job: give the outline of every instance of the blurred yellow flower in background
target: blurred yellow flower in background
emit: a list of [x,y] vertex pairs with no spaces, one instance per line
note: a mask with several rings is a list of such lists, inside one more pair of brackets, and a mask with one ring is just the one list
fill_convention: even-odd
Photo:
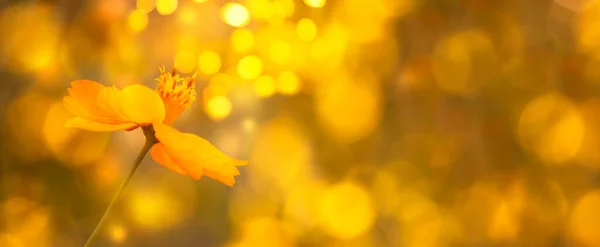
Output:
[[180,78],[175,69],[171,72],[166,72],[164,68],[160,68],[161,74],[157,79],[158,85],[156,92],[147,87],[137,84],[127,86],[120,90],[115,87],[106,87],[97,82],[86,80],[80,80],[72,82],[72,88],[68,89],[69,95],[65,97],[63,101],[66,108],[77,116],[67,121],[66,126],[92,131],[103,131],[130,130],[146,126],[152,126],[157,141],[152,148],[151,155],[155,161],[175,172],[192,177],[197,180],[205,175],[232,187],[235,183],[234,176],[240,175],[239,171],[236,166],[246,165],[247,161],[237,160],[224,154],[208,141],[195,135],[177,131],[170,126],[185,109],[189,108],[196,98],[194,77]]

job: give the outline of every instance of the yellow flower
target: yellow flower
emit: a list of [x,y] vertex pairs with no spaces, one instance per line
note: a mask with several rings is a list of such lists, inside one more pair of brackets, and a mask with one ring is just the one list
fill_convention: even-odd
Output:
[[246,165],[247,161],[238,160],[224,154],[208,141],[196,135],[180,132],[170,126],[180,114],[192,104],[196,97],[194,77],[180,78],[176,71],[166,72],[163,66],[158,81],[158,86],[156,91],[138,84],[128,86],[120,90],[114,87],[106,87],[97,82],[86,80],[79,80],[71,83],[72,87],[68,89],[69,96],[64,97],[63,101],[66,108],[77,116],[67,121],[66,126],[92,131],[103,131],[132,130],[140,127],[153,126],[157,142],[152,148],[151,155],[154,160],[164,166],[178,173],[189,176],[196,180],[205,175],[232,187],[235,182],[234,177],[240,174],[236,166]]

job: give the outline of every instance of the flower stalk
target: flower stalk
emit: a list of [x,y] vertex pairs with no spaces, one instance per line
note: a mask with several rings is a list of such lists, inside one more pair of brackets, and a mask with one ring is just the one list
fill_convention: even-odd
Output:
[[90,247],[110,212],[135,173],[141,162],[150,150],[154,144],[159,143],[155,136],[154,126],[150,125],[141,127],[146,138],[145,144],[136,159],[131,169],[121,184],[118,188],[112,200],[108,206],[104,214],[100,220],[96,227],[83,247]]

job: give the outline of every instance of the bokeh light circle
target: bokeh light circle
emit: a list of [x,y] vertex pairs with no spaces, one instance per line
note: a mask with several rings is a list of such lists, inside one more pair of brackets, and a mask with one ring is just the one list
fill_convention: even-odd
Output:
[[238,3],[229,2],[224,5],[221,10],[221,17],[224,22],[234,27],[243,27],[247,25],[250,21],[250,14],[246,7]]
[[169,15],[175,12],[178,6],[178,0],[156,0],[156,9],[159,14],[164,15]]
[[562,164],[576,156],[579,150],[585,135],[585,123],[577,108],[566,98],[557,94],[547,94],[534,99],[528,103],[521,113],[517,130],[520,143],[527,150],[531,151],[548,164]]
[[324,230],[335,237],[342,239],[349,239],[357,237],[370,229],[374,223],[375,219],[375,214],[372,202],[370,196],[364,188],[352,182],[345,181],[335,185],[325,190],[323,195],[319,202],[319,219]]
[[600,246],[600,214],[598,214],[598,208],[600,208],[600,191],[591,191],[577,200],[574,206],[569,223],[569,231],[570,235],[577,243],[582,244],[587,247],[596,247]]

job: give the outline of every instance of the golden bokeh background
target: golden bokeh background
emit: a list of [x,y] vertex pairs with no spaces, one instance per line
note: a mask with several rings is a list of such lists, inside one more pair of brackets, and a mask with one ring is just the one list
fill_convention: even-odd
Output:
[[146,158],[104,226],[94,246],[188,246],[251,247],[332,246],[336,247],[565,246],[600,247],[600,0],[508,0],[498,1],[460,0],[61,0],[26,1],[0,0],[0,247],[79,247],[87,240],[144,142],[142,131],[98,133],[63,128],[71,116],[60,102],[72,80],[87,79],[121,87],[140,82],[154,89],[159,65],[176,66],[183,75],[197,74],[197,102],[174,123],[176,128],[202,136],[233,157],[250,160],[232,189],[206,177],[198,181],[175,173]]

